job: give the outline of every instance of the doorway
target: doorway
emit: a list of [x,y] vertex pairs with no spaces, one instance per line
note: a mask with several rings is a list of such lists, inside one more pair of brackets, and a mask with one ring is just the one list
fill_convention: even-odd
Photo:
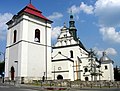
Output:
[[88,81],[89,80],[88,77],[85,77],[85,81]]
[[58,75],[57,78],[58,80],[62,80],[63,78],[63,76],[62,75]]
[[15,71],[13,65],[11,68],[11,72],[10,70],[11,74],[11,80],[14,80],[14,73]]

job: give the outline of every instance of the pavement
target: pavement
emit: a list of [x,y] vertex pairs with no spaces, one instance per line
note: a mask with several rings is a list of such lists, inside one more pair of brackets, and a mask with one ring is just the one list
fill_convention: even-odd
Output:
[[64,91],[62,90],[66,91],[65,90],[69,91],[70,88],[66,87],[57,87],[43,86],[31,85],[23,84],[19,84],[9,83],[11,84],[7,83],[8,84],[4,83],[0,83],[0,88],[10,88],[8,87],[14,88],[12,87],[16,88],[27,89],[35,90],[44,91],[54,90],[55,91],[61,90]]

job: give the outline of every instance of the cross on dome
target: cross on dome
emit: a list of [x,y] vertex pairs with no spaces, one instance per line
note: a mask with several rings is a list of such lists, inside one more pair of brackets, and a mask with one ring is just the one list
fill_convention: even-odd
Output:
[[32,2],[32,0],[30,0],[30,5]]

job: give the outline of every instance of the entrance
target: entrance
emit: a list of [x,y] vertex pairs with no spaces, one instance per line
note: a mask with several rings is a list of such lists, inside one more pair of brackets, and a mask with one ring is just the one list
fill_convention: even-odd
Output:
[[62,80],[63,78],[63,76],[62,75],[58,75],[57,78],[58,80]]
[[15,71],[13,65],[11,68],[11,80],[14,80],[14,73]]
[[89,80],[88,77],[85,77],[85,81],[88,81]]

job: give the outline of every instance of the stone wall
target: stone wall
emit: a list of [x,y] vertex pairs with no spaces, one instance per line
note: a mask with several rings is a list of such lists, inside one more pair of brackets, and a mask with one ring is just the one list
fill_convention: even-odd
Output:
[[41,80],[41,84],[40,82],[41,86],[44,86],[46,84],[49,86],[55,86],[66,87],[70,87],[75,88],[73,87],[78,88],[112,88],[112,87],[116,88],[120,88],[120,81],[75,81],[61,80],[57,80],[53,81],[48,81],[42,82]]
[[69,82],[71,83],[71,87],[76,87],[85,88],[83,87],[87,88],[85,87],[89,88],[93,88],[98,87],[96,88],[101,87],[99,88],[105,87],[109,88],[114,87],[119,88],[120,86],[120,81],[72,81],[74,82]]

